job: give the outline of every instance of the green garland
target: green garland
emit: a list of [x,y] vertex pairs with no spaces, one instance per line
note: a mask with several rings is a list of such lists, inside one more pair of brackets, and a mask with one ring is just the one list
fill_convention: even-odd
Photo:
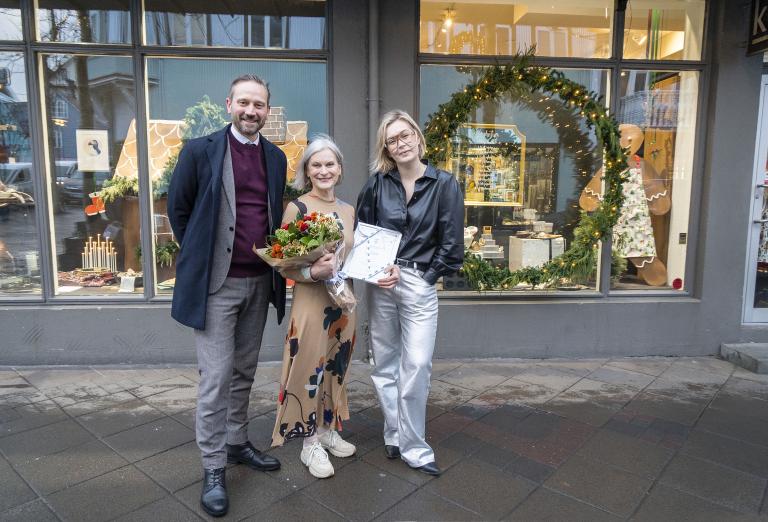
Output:
[[562,72],[546,67],[530,65],[533,54],[530,52],[514,57],[510,63],[491,66],[474,82],[467,84],[462,91],[454,93],[449,101],[439,106],[437,112],[430,115],[425,130],[426,156],[433,164],[444,164],[450,147],[450,141],[460,126],[468,121],[470,114],[486,101],[497,101],[505,94],[517,88],[544,92],[553,97],[558,97],[570,110],[584,118],[587,126],[593,130],[604,151],[604,196],[599,208],[590,213],[582,211],[579,223],[573,231],[573,238],[567,251],[540,267],[528,267],[513,272],[506,268],[500,268],[470,253],[466,254],[462,272],[472,287],[479,291],[509,289],[520,283],[536,286],[549,286],[564,282],[585,281],[595,272],[598,242],[608,239],[617,220],[624,200],[621,186],[626,180],[627,161],[625,152],[621,149],[618,123],[608,112],[600,96],[581,85],[566,78]]

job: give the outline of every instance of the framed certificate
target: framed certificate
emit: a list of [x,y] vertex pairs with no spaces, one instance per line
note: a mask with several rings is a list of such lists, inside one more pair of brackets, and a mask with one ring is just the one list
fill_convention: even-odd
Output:
[[359,222],[355,233],[354,246],[345,261],[342,271],[349,277],[373,283],[384,277],[386,268],[394,264],[401,239],[401,233],[384,228]]

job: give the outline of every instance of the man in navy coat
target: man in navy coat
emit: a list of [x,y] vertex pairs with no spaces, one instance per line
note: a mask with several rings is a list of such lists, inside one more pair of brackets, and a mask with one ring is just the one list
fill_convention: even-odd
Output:
[[255,75],[243,75],[233,81],[225,104],[233,122],[220,131],[187,142],[180,154],[169,189],[168,204],[169,219],[181,249],[177,259],[176,280],[172,305],[172,318],[194,330],[200,377],[196,419],[196,439],[201,451],[204,473],[201,506],[211,516],[223,516],[228,509],[225,474],[226,462],[237,462],[262,471],[279,469],[279,460],[258,451],[247,439],[249,396],[255,373],[269,302],[275,306],[279,323],[285,314],[285,281],[253,253],[252,246],[263,247],[266,238],[281,222],[287,164],[285,154],[260,134],[269,113],[270,92],[266,83]]

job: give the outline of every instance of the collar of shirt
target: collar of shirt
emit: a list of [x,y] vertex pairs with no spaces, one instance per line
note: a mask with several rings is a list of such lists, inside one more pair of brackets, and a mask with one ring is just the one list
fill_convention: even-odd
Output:
[[234,125],[231,125],[230,127],[232,135],[236,138],[237,141],[243,144],[250,145],[259,145],[260,141],[260,133],[257,133],[256,139],[253,141],[250,140],[238,131]]
[[[426,165],[426,169],[422,177],[426,177],[434,179],[437,179],[438,177],[437,169],[425,159],[422,159],[421,162]],[[392,169],[394,170],[389,171],[384,174],[386,176],[393,176],[400,180],[400,174],[397,169]]]

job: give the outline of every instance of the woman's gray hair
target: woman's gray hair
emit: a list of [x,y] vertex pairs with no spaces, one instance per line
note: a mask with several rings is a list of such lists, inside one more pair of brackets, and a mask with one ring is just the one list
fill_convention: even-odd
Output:
[[296,168],[296,175],[291,185],[294,189],[303,190],[312,184],[311,183],[306,173],[307,165],[312,157],[319,152],[327,149],[331,151],[335,156],[342,173],[337,184],[341,181],[343,174],[343,156],[338,146],[331,137],[325,134],[315,134],[312,138]]

